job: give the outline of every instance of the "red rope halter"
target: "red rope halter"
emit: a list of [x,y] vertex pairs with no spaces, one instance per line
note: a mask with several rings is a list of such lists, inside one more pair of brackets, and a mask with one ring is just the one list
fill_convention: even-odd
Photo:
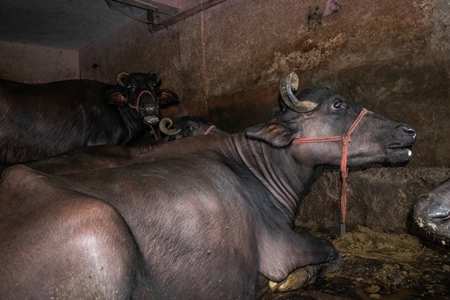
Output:
[[210,125],[207,129],[203,134],[204,135],[208,135],[212,129],[213,130],[216,126],[214,125]]
[[150,95],[154,100],[154,98],[151,92],[147,90],[142,90],[139,94],[137,98],[136,104],[134,105],[133,105],[129,103],[128,102],[129,107],[135,110],[139,115],[139,111],[141,96],[145,93],[151,94]]
[[347,199],[346,195],[347,187],[347,177],[348,173],[347,162],[347,155],[348,145],[350,142],[350,136],[353,131],[367,112],[367,109],[364,108],[347,131],[345,135],[341,136],[335,136],[320,138],[294,138],[293,143],[314,143],[323,142],[338,141],[342,141],[343,147],[340,169],[342,184],[341,188],[340,209],[340,228],[341,234],[345,234],[345,223],[346,213]]
[[[139,114],[139,112],[141,97],[142,95],[148,93],[154,100],[154,98],[151,92],[147,90],[142,90],[139,94],[135,105],[128,103],[129,107],[133,109]],[[158,138],[156,132],[153,127],[152,125],[148,125],[149,127],[150,134],[155,138],[156,142],[158,142]]]

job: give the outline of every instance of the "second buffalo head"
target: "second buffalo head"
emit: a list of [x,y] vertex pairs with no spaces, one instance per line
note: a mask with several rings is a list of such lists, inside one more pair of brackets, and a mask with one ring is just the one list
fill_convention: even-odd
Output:
[[161,79],[159,74],[154,72],[144,73],[132,73],[130,74],[124,72],[117,74],[118,91],[112,94],[109,98],[108,104],[114,104],[134,110],[137,116],[147,125],[156,125],[160,120],[160,109],[175,104],[179,103],[179,98],[176,93],[168,89],[164,89],[160,87],[161,83]]

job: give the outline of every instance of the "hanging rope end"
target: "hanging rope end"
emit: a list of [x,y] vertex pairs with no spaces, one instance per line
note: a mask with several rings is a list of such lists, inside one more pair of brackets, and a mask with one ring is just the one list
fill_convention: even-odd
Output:
[[341,222],[340,225],[339,232],[339,236],[341,236],[345,234],[346,232],[346,224]]

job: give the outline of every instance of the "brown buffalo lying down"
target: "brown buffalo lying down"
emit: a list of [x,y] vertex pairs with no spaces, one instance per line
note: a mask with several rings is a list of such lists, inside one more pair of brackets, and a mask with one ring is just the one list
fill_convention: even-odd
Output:
[[[141,155],[122,167],[62,176],[47,175],[21,165],[5,169],[0,185],[0,299],[53,298],[90,299],[255,299],[259,293],[256,282],[270,280],[272,289],[285,290],[313,282],[318,276],[337,269],[342,261],[339,254],[328,240],[293,231],[293,224],[299,204],[324,167],[338,167],[344,159],[343,167],[357,167],[380,163],[404,164],[409,160],[416,133],[406,125],[392,121],[349,102],[342,96],[326,88],[314,87],[293,93],[283,79],[282,95],[288,106],[280,111],[274,119],[232,135],[210,135],[173,141]],[[297,279],[280,285],[292,271]],[[351,137],[350,144],[341,145]]]

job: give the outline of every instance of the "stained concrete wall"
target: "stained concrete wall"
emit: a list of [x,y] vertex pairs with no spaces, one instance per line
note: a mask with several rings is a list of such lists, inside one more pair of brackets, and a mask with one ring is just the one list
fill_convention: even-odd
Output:
[[[435,188],[450,176],[450,168],[420,168],[402,167],[400,168],[374,168],[363,170],[351,171],[348,177],[346,218],[345,223],[348,231],[352,231],[358,226],[366,226],[378,231],[394,233],[409,233],[408,220],[409,214],[419,195],[427,193]],[[295,222],[297,226],[336,233],[339,233],[339,204],[341,193],[341,180],[338,172],[329,170],[324,172],[314,184],[311,191],[300,205],[299,212]]]
[[0,78],[5,79],[22,82],[37,83],[42,83],[61,80],[72,79],[79,79],[79,52],[74,50],[60,49],[35,45],[16,43],[5,41],[0,41]]
[[121,71],[157,71],[162,74],[165,85],[177,91],[182,98],[183,105],[165,114],[171,116],[197,114],[207,117],[223,129],[234,132],[270,117],[277,108],[277,82],[283,72],[294,69],[300,75],[303,85],[318,84],[325,85],[368,108],[412,125],[419,133],[411,166],[450,166],[450,157],[447,153],[450,146],[447,136],[450,131],[449,113],[450,31],[450,4],[443,0],[398,0],[360,1],[338,0],[342,10],[327,16],[322,16],[327,0],[266,0],[229,0],[210,9],[201,12],[165,29],[151,33],[145,24],[133,23],[116,34],[80,50],[80,77],[114,82],[115,74]]

